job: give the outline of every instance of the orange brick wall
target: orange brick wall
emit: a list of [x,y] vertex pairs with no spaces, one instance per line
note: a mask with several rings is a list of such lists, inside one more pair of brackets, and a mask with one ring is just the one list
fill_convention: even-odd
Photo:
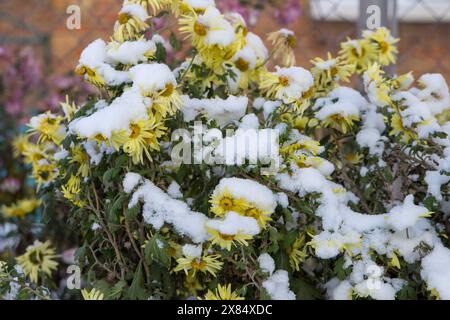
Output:
[[[25,1],[9,0],[0,0],[0,12],[6,12],[9,18],[0,20],[0,38],[6,35],[10,38],[32,38],[36,36],[36,30],[47,37],[47,43],[40,42],[32,44],[40,55],[46,58],[48,71],[59,73],[71,72],[76,64],[81,51],[91,41],[100,37],[106,39],[110,36],[122,0],[29,0]],[[446,78],[450,80],[450,45],[448,33],[450,24],[401,24],[400,29],[400,35],[402,39],[400,46],[399,72],[414,70],[416,75],[428,72],[443,72]],[[308,0],[301,0],[303,16],[296,22],[286,27],[295,31],[298,37],[298,46],[296,52],[298,64],[306,67],[310,66],[309,61],[316,56],[325,56],[327,51],[335,52],[339,49],[338,44],[348,36],[355,36],[355,28],[353,23],[340,23],[320,22],[311,20],[308,15]],[[66,25],[66,8],[73,4],[81,6],[82,20],[81,30],[67,30]],[[281,27],[272,18],[269,12],[264,12],[253,31],[263,37],[269,32]]]

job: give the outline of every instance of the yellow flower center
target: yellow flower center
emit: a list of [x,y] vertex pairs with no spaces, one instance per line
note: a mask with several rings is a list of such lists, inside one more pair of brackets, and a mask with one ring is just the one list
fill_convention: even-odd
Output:
[[38,251],[35,251],[31,253],[29,257],[30,258],[29,261],[34,265],[40,265],[43,259],[43,255],[42,252]]
[[220,204],[221,207],[226,210],[230,210],[233,206],[233,200],[231,198],[225,197],[221,199],[219,204]]
[[380,50],[382,53],[386,53],[387,52],[389,48],[389,44],[387,42],[383,41],[382,41],[378,43]]
[[94,139],[97,141],[102,142],[106,141],[106,139],[102,134],[98,134],[94,136]]
[[260,217],[260,211],[256,208],[251,208],[247,210],[246,209],[245,216],[250,217],[257,219]]
[[303,93],[302,96],[303,99],[307,99],[311,97],[313,94],[313,87],[311,87],[311,88]]
[[280,86],[281,85],[285,87],[289,85],[289,79],[287,77],[283,76],[282,75],[279,79]]
[[337,75],[338,73],[338,69],[336,67],[332,67],[330,71],[331,76],[333,77]]
[[75,69],[75,73],[79,76],[84,76],[82,75],[86,74],[87,71],[85,66],[80,66],[82,67],[79,67]]
[[174,85],[171,83],[167,83],[163,92],[162,91],[162,96],[166,97],[171,96],[174,90]]
[[221,233],[219,233],[220,238],[222,238],[224,240],[229,241],[233,241],[235,237],[234,235],[229,235]]
[[205,36],[207,33],[207,27],[204,25],[196,21],[194,24],[194,31],[197,35],[201,36]]
[[287,44],[290,48],[294,48],[296,47],[297,41],[296,37],[292,35],[288,35],[286,39]]
[[119,16],[118,20],[121,25],[125,24],[130,20],[131,16],[127,13],[120,13]]
[[203,270],[206,266],[206,262],[203,261],[199,259],[194,259],[191,263],[192,268],[196,270]]
[[130,124],[130,128],[131,132],[130,137],[132,139],[137,138],[140,134],[141,130],[139,126],[136,124]]
[[248,70],[249,68],[249,63],[243,59],[242,58],[238,58],[235,62],[236,67],[241,71],[244,72]]

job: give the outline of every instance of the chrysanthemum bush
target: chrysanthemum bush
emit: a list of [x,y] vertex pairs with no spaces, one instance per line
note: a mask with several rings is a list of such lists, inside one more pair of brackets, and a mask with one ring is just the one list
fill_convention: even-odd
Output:
[[[30,120],[30,134],[38,143],[23,143],[24,160],[31,164],[45,211],[61,200],[71,208],[66,216],[68,225],[79,234],[79,248],[74,256],[82,271],[84,299],[296,299],[320,298],[341,299],[450,299],[450,285],[448,237],[450,142],[450,90],[440,74],[425,74],[414,81],[412,73],[390,77],[382,68],[396,62],[396,39],[384,28],[365,32],[360,39],[349,39],[341,45],[341,52],[314,59],[310,69],[294,66],[296,36],[286,28],[268,35],[274,49],[268,50],[259,36],[249,31],[239,14],[221,14],[212,1],[128,0],[123,4],[110,41],[96,40],[82,52],[76,72],[98,89],[99,97],[81,106],[67,103],[60,114],[45,113]],[[179,22],[181,35],[193,45],[186,59],[173,69],[165,64],[165,39],[156,33],[149,40],[142,36],[152,25],[152,17],[172,13]],[[42,276],[51,276],[57,257],[45,238],[17,259],[26,279],[40,285]],[[361,92],[349,87],[350,78],[361,82]],[[32,250],[39,252],[37,260],[29,258]]]

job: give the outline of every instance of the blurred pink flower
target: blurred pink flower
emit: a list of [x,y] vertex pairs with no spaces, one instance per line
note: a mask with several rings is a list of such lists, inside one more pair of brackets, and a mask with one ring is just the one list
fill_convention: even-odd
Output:
[[294,22],[300,17],[301,13],[300,1],[298,0],[286,0],[280,7],[276,7],[274,11],[274,15],[278,22],[278,23],[283,24],[289,24]]
[[4,192],[15,193],[20,190],[21,185],[21,181],[19,179],[12,177],[7,177],[1,182],[0,186],[0,190]]

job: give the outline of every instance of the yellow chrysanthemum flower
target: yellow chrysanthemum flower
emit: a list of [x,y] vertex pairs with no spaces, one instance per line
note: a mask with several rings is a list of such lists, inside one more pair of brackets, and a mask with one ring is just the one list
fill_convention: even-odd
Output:
[[58,170],[56,164],[48,162],[49,161],[42,161],[37,164],[38,165],[33,166],[32,176],[36,181],[39,187],[40,185],[46,184],[54,180],[58,175]]
[[297,238],[292,245],[288,248],[287,252],[289,256],[290,262],[291,267],[295,270],[298,271],[300,270],[300,263],[304,261],[307,256],[306,251],[305,235],[304,234]]
[[244,246],[248,246],[248,242],[247,241],[252,239],[253,237],[250,235],[239,233],[232,235],[224,234],[214,229],[210,228],[206,229],[211,236],[209,240],[210,240],[212,244],[216,244],[222,248],[222,249],[231,250],[232,246],[236,246],[238,244],[237,243]]
[[185,288],[188,290],[189,294],[196,296],[198,291],[203,290],[204,287],[200,282],[196,276],[187,275],[185,278],[184,283]]
[[356,164],[360,163],[363,158],[364,157],[360,154],[351,152],[345,155],[345,161],[351,164],[357,165]]
[[122,42],[130,40],[137,40],[146,29],[150,27],[148,25],[145,21],[150,17],[146,13],[145,9],[142,8],[143,11],[138,13],[138,14],[134,11],[129,10],[124,6],[118,17],[118,21],[116,23],[114,32],[113,39],[119,42]]
[[203,14],[207,8],[216,6],[215,5],[213,0],[202,1],[182,0],[162,0],[170,3],[170,6],[175,17],[179,17],[180,15],[199,14]]
[[182,16],[179,20],[180,26],[180,32],[190,39],[193,46],[197,49],[204,64],[218,74],[223,74],[224,70],[223,65],[224,61],[230,60],[234,56],[236,52],[242,48],[245,42],[236,37],[235,31],[232,26],[215,7],[208,7],[203,14],[199,15],[195,13]]
[[162,123],[156,120],[154,116],[151,119],[134,122],[130,124],[128,132],[124,130],[113,133],[111,138],[113,146],[118,150],[121,146],[124,152],[131,156],[134,164],[143,163],[143,156],[144,152],[148,160],[152,161],[152,158],[150,154],[150,150],[159,150],[159,143],[158,139],[164,135],[165,128]]
[[337,113],[331,115],[324,119],[321,123],[323,127],[326,127],[333,128],[345,134],[350,131],[354,124],[354,122],[356,122],[360,120],[359,116],[355,115],[344,115]]
[[158,118],[164,118],[168,115],[173,115],[180,108],[182,103],[181,96],[178,90],[174,86],[173,84],[169,82],[166,85],[164,89],[154,96],[152,96],[152,104],[149,108],[150,110],[155,112]]
[[89,291],[85,289],[81,290],[81,293],[84,300],[102,300],[104,299],[104,295],[101,291],[96,289],[97,288],[93,288]]
[[257,221],[259,226],[264,229],[265,227],[266,229],[267,222],[273,220],[270,216],[271,213],[265,210],[263,210],[259,208],[253,204],[249,203],[248,202],[244,211],[238,212],[239,214],[244,216],[247,217],[253,218]]
[[410,129],[406,128],[403,124],[403,122],[401,116],[397,113],[396,113],[392,116],[391,121],[391,125],[392,129],[389,133],[389,135],[401,135],[404,142],[407,143],[412,140],[416,140],[417,138],[417,134],[413,131]]
[[363,32],[364,39],[365,38],[376,44],[378,55],[378,60],[381,65],[386,66],[395,63],[396,59],[396,55],[398,51],[395,44],[400,40],[393,37],[388,29],[384,27],[380,27],[376,31],[372,31],[368,30]]
[[90,160],[88,155],[85,151],[83,147],[81,145],[77,145],[72,148],[71,149],[71,158],[70,163],[74,163],[79,165],[78,169],[77,174],[82,176],[83,177],[87,177],[89,173],[89,162]]
[[30,138],[26,135],[19,135],[13,139],[12,146],[13,144],[13,153],[14,157],[18,157],[22,155],[30,144],[28,138]]
[[73,118],[75,114],[79,109],[79,108],[74,102],[70,103],[70,101],[68,95],[66,95],[66,101],[64,102],[60,102],[60,105],[64,113],[65,117],[65,118],[67,121],[71,121]]
[[367,70],[364,74],[364,81],[366,90],[369,94],[374,96],[370,99],[375,99],[375,102],[380,105],[389,105],[393,102],[390,97],[391,86],[388,83],[383,76],[384,72],[381,67],[378,63],[374,63],[369,66]]
[[22,154],[25,163],[33,165],[33,167],[38,166],[39,162],[48,158],[48,156],[45,149],[44,151],[44,145],[38,145],[30,143],[27,143],[21,146]]
[[217,288],[213,291],[208,290],[204,297],[204,300],[245,300],[245,298],[238,295],[236,291],[232,291],[231,284],[225,285],[223,286],[219,284]]
[[176,260],[178,264],[174,270],[175,272],[184,271],[186,275],[195,276],[196,272],[209,273],[215,277],[217,272],[222,268],[223,263],[219,261],[220,255],[217,254],[209,255],[206,254],[201,257],[182,257]]
[[316,92],[316,97],[320,97],[325,96],[329,92],[336,87],[338,81],[342,81],[349,82],[349,79],[355,71],[355,65],[347,62],[340,57],[333,58],[329,52],[326,60],[322,60],[324,59],[318,57],[310,62],[315,66],[310,70],[314,77]]
[[366,70],[370,63],[376,61],[377,57],[377,50],[376,45],[369,40],[364,39],[355,40],[349,39],[345,42],[341,43],[341,49],[340,54],[342,59],[354,65],[358,73],[362,73],[365,69]]
[[281,154],[289,156],[293,154],[297,151],[300,150],[304,150],[309,152],[314,155],[316,155],[320,153],[321,147],[320,143],[318,141],[314,140],[310,140],[304,139],[306,140],[299,141],[295,143],[290,144],[281,148],[280,151]]
[[65,130],[61,123],[63,119],[61,116],[57,116],[48,112],[34,117],[32,117],[28,126],[31,128],[27,131],[31,134],[39,134],[38,143],[44,143],[48,141],[52,142],[58,145],[64,139],[65,135]]
[[101,88],[105,86],[106,82],[104,78],[99,74],[95,68],[89,68],[88,66],[82,65],[75,69],[75,74],[82,76],[86,79],[86,81],[97,87]]
[[287,67],[294,66],[296,62],[296,59],[294,50],[296,46],[297,42],[296,36],[292,31],[285,29],[281,29],[279,30],[268,34],[268,40],[272,43],[273,47],[273,57],[276,59],[281,58],[281,63],[282,61],[283,66]]
[[53,260],[56,257],[54,248],[51,246],[51,242],[47,241],[43,243],[37,240],[36,240],[33,245],[28,246],[24,254],[16,258],[17,262],[21,267],[26,275],[30,278],[31,282],[37,283],[39,279],[39,275],[41,272],[48,275],[51,275],[51,272],[57,268],[58,264],[57,262]]
[[9,206],[2,206],[1,211],[4,216],[5,217],[10,218],[19,217],[17,218],[22,218],[26,215],[32,212],[38,207],[40,206],[41,202],[41,201],[37,199],[32,198],[30,199],[23,199],[18,201],[14,204]]
[[62,186],[61,189],[63,196],[74,204],[79,207],[83,207],[85,205],[84,201],[81,200],[79,194],[81,191],[81,181],[79,177],[72,175],[69,179],[66,185]]
[[174,1],[170,0],[129,0],[125,3],[130,4],[138,4],[147,10],[151,9],[154,13],[155,13],[163,9],[168,7],[173,2],[179,1],[177,0]]
[[241,199],[235,199],[226,187],[222,192],[213,195],[210,201],[212,205],[211,210],[214,213],[218,216],[222,216],[230,211],[238,212],[243,212],[247,209],[247,204],[245,200]]

